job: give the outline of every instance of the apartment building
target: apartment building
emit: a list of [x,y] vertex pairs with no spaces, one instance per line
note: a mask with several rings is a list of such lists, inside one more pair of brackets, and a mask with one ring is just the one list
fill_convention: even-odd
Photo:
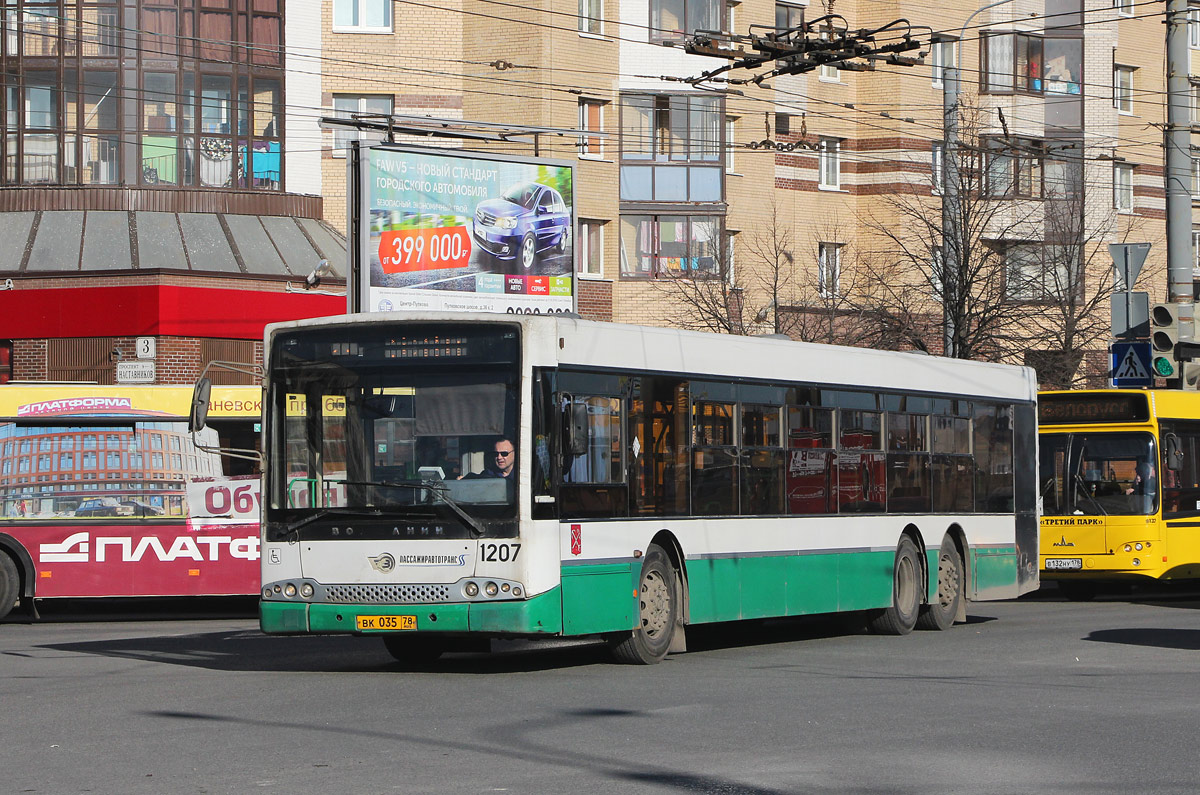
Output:
[[252,361],[261,358],[262,326],[269,321],[342,312],[343,299],[306,293],[299,285],[324,257],[340,270],[345,248],[340,233],[323,222],[322,197],[294,189],[289,183],[284,143],[288,134],[284,44],[289,23],[282,0],[100,0],[13,0],[0,5],[3,74],[0,189],[0,380],[116,382],[119,362],[155,350],[153,383],[189,383],[209,360]]
[[[203,0],[103,2],[12,0],[4,4],[5,116],[0,221],[17,244],[0,256],[0,273],[20,289],[60,287],[63,273],[162,284],[212,284],[284,294],[321,257],[344,263],[347,142],[369,134],[320,128],[321,115],[393,114],[518,127],[578,129],[579,135],[502,136],[503,140],[399,136],[403,142],[574,162],[578,307],[586,317],[789,335],[803,339],[943,351],[948,338],[942,307],[957,296],[954,346],[981,358],[1070,364],[1073,384],[1098,383],[1107,367],[1111,242],[1150,242],[1153,248],[1136,288],[1165,300],[1164,29],[1161,7],[1064,0],[929,4],[856,0],[811,5],[793,0],[448,0]],[[689,53],[685,45],[696,31],[710,31],[717,46],[752,51],[750,36],[837,38],[866,29],[883,45],[907,34],[918,44],[919,65],[849,60],[751,81],[773,68],[735,68],[701,79],[733,61]],[[947,160],[943,102],[949,66],[957,66],[956,137]],[[956,271],[946,271],[942,228],[959,231]],[[944,220],[946,180],[954,177],[959,217]],[[1200,48],[1200,19],[1191,28],[1193,48]],[[962,286],[943,277],[964,273]]]
[[[977,356],[1038,364],[1069,361],[1074,385],[1100,383],[1108,367],[1109,297],[1114,288],[1108,243],[1151,242],[1152,251],[1136,288],[1165,301],[1164,80],[1165,41],[1162,8],[1068,0],[927,4],[854,0],[822,4],[752,0],[586,0],[524,4],[487,0],[431,4],[385,0],[334,0],[321,6],[322,107],[332,111],[387,112],[582,130],[579,138],[540,140],[537,154],[576,161],[579,307],[584,314],[621,321],[718,327],[720,318],[742,333],[782,331],[801,338],[943,350],[942,209],[947,167],[943,103],[948,66],[958,66],[955,153],[962,267],[975,293],[958,322],[983,326],[963,341]],[[824,18],[831,40],[844,30],[874,29],[880,45],[907,33],[920,42],[921,65],[850,61],[748,82],[771,67],[727,70],[712,80],[696,80],[731,61],[687,53],[684,43],[697,31],[714,31],[717,46],[749,48],[748,35],[779,35]],[[322,135],[320,187],[330,222],[338,223],[345,182],[341,151],[346,132]],[[449,145],[532,155],[531,144],[462,142]],[[1192,25],[1193,47],[1200,47],[1200,25]]]

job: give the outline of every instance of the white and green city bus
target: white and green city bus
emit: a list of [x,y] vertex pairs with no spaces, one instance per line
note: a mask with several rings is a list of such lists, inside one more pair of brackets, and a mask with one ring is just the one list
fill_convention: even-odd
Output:
[[965,600],[1011,598],[1038,587],[1035,379],[1029,369],[910,354],[584,321],[568,316],[378,313],[270,325],[266,334],[261,626],[266,633],[378,634],[398,660],[427,661],[449,650],[478,649],[490,638],[606,637],[619,661],[650,664],[684,648],[689,624],[861,610],[874,630],[901,635],[916,627],[944,629],[965,616]]

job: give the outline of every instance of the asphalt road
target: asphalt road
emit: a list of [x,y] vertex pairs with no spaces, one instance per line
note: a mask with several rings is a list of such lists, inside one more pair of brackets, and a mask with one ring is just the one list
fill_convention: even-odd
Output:
[[423,670],[404,670],[375,639],[264,636],[257,632],[252,603],[238,601],[138,603],[116,611],[77,604],[45,605],[39,624],[14,615],[0,624],[0,793],[694,793],[1192,793],[1200,789],[1200,593],[1171,591],[1069,603],[1045,592],[1015,602],[971,604],[968,621],[947,632],[891,637],[868,636],[846,621],[823,618],[727,625],[689,631],[690,651],[652,667],[615,666],[598,643],[496,643],[492,654],[452,655]]

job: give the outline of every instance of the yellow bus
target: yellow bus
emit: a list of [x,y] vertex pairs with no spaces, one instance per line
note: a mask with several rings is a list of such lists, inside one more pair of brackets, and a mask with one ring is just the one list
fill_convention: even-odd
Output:
[[1200,393],[1175,390],[1112,390],[1040,392],[1038,402],[1041,499],[1040,567],[1043,580],[1055,580],[1068,596],[1089,598],[1100,581],[1174,580],[1200,577]]

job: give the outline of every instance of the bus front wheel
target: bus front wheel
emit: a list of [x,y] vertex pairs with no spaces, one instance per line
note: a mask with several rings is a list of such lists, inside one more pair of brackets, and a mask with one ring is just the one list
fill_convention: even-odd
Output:
[[445,650],[444,644],[437,639],[427,636],[417,636],[401,634],[383,635],[383,642],[388,652],[398,662],[417,665],[431,663],[441,657]]
[[610,640],[613,657],[619,662],[629,664],[654,664],[664,659],[671,645],[680,607],[677,598],[677,574],[665,551],[657,545],[650,545],[643,560],[638,593],[638,626],[631,632],[622,634]]
[[20,577],[15,561],[1,549],[0,552],[0,618],[5,617],[14,607],[18,599],[20,587]]
[[868,629],[877,634],[900,635],[908,634],[915,627],[919,611],[921,590],[918,585],[922,569],[917,548],[910,537],[902,536],[898,545],[893,568],[893,594],[891,607],[871,612],[868,619]]
[[929,630],[947,630],[952,626],[964,597],[963,563],[956,545],[948,534],[943,538],[938,557],[938,573],[936,597],[932,603],[921,606],[916,626],[920,629]]

